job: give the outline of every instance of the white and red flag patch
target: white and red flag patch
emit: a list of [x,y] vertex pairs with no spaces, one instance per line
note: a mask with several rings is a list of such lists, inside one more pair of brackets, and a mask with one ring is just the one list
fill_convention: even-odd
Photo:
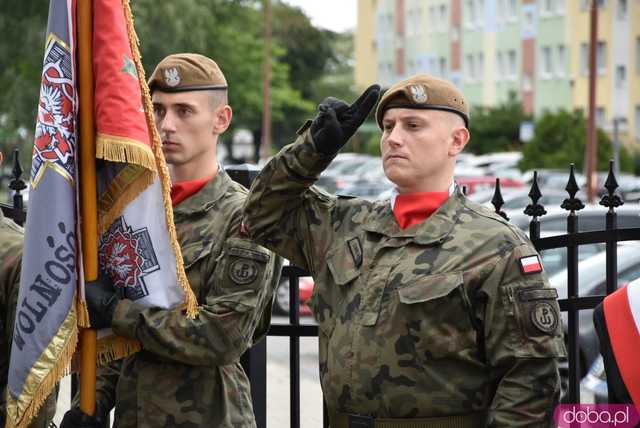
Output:
[[533,256],[528,256],[520,258],[519,260],[521,271],[525,274],[540,273],[543,269],[543,268],[538,255],[531,255]]

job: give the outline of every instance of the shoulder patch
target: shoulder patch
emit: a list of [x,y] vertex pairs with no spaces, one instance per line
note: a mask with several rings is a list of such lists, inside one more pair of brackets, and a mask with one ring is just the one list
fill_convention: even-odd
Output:
[[559,317],[555,307],[547,302],[544,301],[534,304],[530,311],[530,320],[535,327],[544,333],[550,334],[554,332],[558,325],[558,321]]
[[256,262],[252,260],[245,258],[238,258],[231,263],[229,267],[228,272],[230,279],[234,282],[238,284],[248,284],[256,280],[259,272],[259,268]]
[[519,258],[519,265],[520,269],[523,274],[532,274],[542,272],[543,268],[538,255],[530,255],[532,256],[527,256]]

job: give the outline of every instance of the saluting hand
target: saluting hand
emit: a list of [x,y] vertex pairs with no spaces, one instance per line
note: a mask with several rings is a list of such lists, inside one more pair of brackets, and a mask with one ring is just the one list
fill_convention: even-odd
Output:
[[310,131],[317,150],[322,153],[328,155],[332,155],[338,152],[346,143],[350,139],[366,118],[375,105],[380,95],[380,85],[372,85],[366,89],[363,93],[353,104],[349,105],[344,101],[331,97],[326,98],[318,107],[318,113],[311,126]]

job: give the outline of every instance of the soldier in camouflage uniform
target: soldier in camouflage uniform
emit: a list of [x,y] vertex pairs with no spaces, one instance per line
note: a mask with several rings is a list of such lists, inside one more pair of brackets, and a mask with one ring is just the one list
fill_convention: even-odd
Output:
[[[218,137],[230,124],[231,111],[226,98],[227,86],[222,72],[211,59],[195,54],[176,54],[167,57],[159,63],[149,81],[158,129],[163,141],[163,149],[172,174],[175,224],[188,279],[200,305],[198,318],[189,320],[181,310],[146,309],[129,300],[122,300],[105,308],[95,308],[101,299],[90,296],[93,286],[87,287],[91,323],[100,325],[104,317],[118,335],[139,339],[143,350],[124,360],[119,374],[110,367],[98,378],[97,407],[98,420],[115,404],[115,427],[231,427],[236,428],[255,427],[249,381],[238,359],[249,347],[264,336],[269,325],[274,291],[279,279],[281,259],[267,250],[249,241],[240,228],[242,207],[248,192],[219,168],[215,154]],[[99,426],[74,410],[68,413],[70,426]],[[114,293],[109,288],[107,297]]]
[[[6,411],[6,391],[14,320],[19,288],[23,242],[23,229],[8,218],[0,211],[0,427],[5,427]],[[57,392],[53,392],[45,402],[38,415],[29,426],[33,428],[46,428],[52,420],[55,413]],[[3,157],[0,151],[0,164],[1,166]]]
[[[318,116],[300,129],[298,139],[274,157],[255,180],[245,207],[244,224],[252,238],[312,273],[316,284],[310,304],[319,324],[320,376],[332,428],[357,427],[414,428],[445,427],[548,427],[559,396],[558,358],[566,356],[556,290],[549,287],[534,247],[521,231],[493,212],[468,200],[453,182],[454,159],[468,141],[468,108],[461,93],[449,82],[421,74],[390,87],[377,108],[377,122],[382,130],[381,149],[385,174],[396,186],[395,203],[331,195],[312,185],[373,108],[380,90],[371,86],[352,106],[330,97],[319,106]],[[444,193],[443,203],[427,218],[404,228],[399,224],[398,197],[427,195]]]

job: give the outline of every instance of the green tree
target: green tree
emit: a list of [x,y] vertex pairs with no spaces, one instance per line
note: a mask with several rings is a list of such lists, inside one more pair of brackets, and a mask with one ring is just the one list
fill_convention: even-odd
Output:
[[500,151],[519,150],[521,146],[519,138],[519,133],[520,125],[523,121],[530,120],[530,116],[524,113],[521,103],[514,92],[511,92],[507,102],[496,107],[479,107],[473,108],[471,112],[470,129],[471,138],[467,148],[468,151],[477,154],[482,154]]
[[[523,170],[541,168],[567,168],[570,163],[575,163],[577,170],[582,170],[584,165],[584,156],[586,148],[586,121],[581,111],[572,112],[562,111],[555,113],[544,113],[535,123],[534,137],[531,142],[525,145],[523,152],[523,158],[518,166]],[[612,157],[612,147],[611,140],[605,132],[598,128],[597,168],[602,171],[607,170],[609,161]],[[620,171],[633,171],[633,159],[625,148],[621,146],[620,155]]]

